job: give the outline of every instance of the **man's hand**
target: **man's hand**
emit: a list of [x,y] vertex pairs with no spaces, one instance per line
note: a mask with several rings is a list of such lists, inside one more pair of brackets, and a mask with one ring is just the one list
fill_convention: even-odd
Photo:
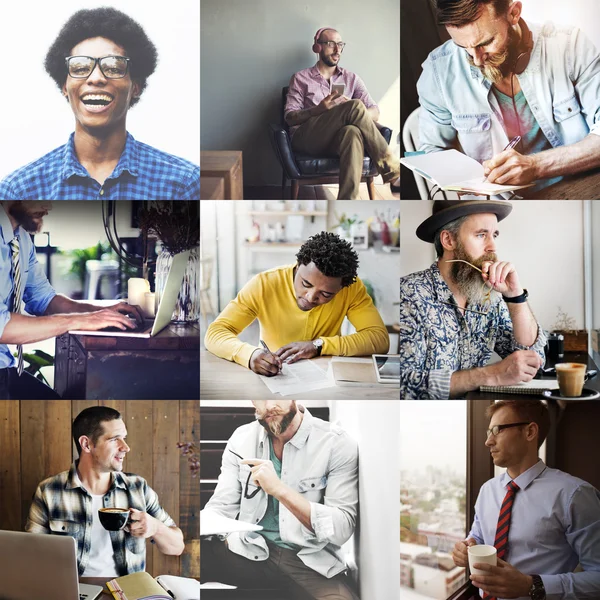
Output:
[[292,342],[294,343],[287,344],[278,349],[275,353],[282,361],[290,364],[302,359],[308,359],[317,356],[318,351],[312,342]]
[[502,151],[491,159],[483,162],[484,173],[490,183],[513,185],[525,185],[533,182],[539,178],[536,158],[535,155],[523,155],[513,149]]
[[127,527],[131,535],[135,537],[151,538],[157,533],[159,526],[159,521],[150,515],[146,513],[130,507],[130,520]]
[[142,324],[144,319],[141,307],[135,305],[131,305],[125,302],[120,302],[120,303],[107,307],[107,309],[124,314],[129,315],[135,319],[138,324]]
[[280,480],[275,471],[273,463],[269,460],[253,459],[248,459],[241,461],[241,464],[251,465],[251,478],[254,484],[262,488],[267,494],[277,498],[278,494],[284,484]]
[[487,367],[486,368],[495,375],[495,384],[500,386],[513,385],[523,382],[531,381],[535,376],[538,370],[542,365],[542,360],[538,354],[532,350],[517,350],[501,361]]
[[468,567],[468,547],[472,546],[477,545],[477,541],[473,538],[469,538],[465,541],[461,541],[456,543],[452,553],[452,557],[456,566],[461,567]]
[[507,297],[515,297],[523,293],[523,289],[520,284],[517,272],[515,266],[511,263],[504,261],[487,261],[482,264],[482,278],[491,285],[494,290]]
[[110,307],[92,312],[80,313],[74,313],[71,318],[73,319],[73,325],[70,329],[77,329],[89,331],[93,331],[109,327],[116,327],[122,330],[133,329],[136,325],[135,319],[130,318],[121,312],[114,310]]
[[282,367],[282,362],[280,358],[264,349],[258,347],[251,356],[249,363],[249,367],[253,372],[270,377],[279,374]]
[[522,573],[508,563],[498,557],[496,566],[483,563],[474,563],[474,568],[484,571],[486,571],[486,575],[471,575],[470,579],[475,586],[482,589],[491,596],[509,599],[523,597],[527,597],[532,584],[532,577]]
[[340,103],[335,101],[340,97],[339,93],[334,91],[323,99],[317,106],[317,113],[322,114],[326,112],[338,104]]

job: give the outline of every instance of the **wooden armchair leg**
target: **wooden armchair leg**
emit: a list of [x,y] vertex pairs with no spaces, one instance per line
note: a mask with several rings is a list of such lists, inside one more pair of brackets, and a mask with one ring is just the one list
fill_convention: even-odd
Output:
[[376,199],[376,193],[373,176],[367,176],[366,179],[367,186],[369,195],[369,199],[372,200]]
[[297,180],[291,180],[291,198],[292,200],[296,200],[298,199],[299,191],[299,181]]

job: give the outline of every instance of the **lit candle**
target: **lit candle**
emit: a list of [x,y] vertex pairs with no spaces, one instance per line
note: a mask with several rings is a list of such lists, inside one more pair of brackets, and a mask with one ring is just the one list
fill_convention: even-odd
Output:
[[128,303],[131,305],[136,305],[143,308],[145,300],[145,293],[150,291],[149,281],[142,278],[130,278],[128,281]]

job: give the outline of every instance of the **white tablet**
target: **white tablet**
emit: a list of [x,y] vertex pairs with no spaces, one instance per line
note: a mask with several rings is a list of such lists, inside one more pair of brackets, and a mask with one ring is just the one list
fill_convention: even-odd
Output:
[[374,354],[372,356],[378,383],[386,384],[387,383],[392,383],[397,384],[400,380],[400,355],[382,355]]

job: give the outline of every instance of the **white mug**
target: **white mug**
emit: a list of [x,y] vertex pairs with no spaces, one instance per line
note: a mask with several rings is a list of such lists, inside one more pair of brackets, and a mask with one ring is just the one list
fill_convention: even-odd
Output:
[[483,563],[495,566],[497,565],[497,551],[495,547],[490,545],[476,545],[468,547],[468,557],[470,572],[475,575],[487,575],[488,573],[482,570],[473,568],[473,565],[479,563]]

